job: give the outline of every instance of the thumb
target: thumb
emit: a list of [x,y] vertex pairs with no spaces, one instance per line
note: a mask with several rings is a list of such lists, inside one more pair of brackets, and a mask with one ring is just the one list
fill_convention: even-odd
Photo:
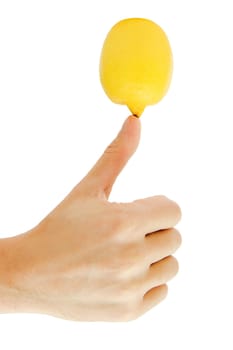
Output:
[[140,134],[141,124],[139,118],[133,116],[129,116],[125,121],[120,131],[117,136],[109,146],[108,146],[103,154],[97,162],[84,179],[85,184],[91,186],[95,193],[103,195],[108,198],[111,191],[113,185],[117,177],[130,158],[136,150],[139,143],[140,138]]

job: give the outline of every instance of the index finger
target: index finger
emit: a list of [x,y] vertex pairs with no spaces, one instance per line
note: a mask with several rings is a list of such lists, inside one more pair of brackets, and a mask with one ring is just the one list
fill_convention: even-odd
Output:
[[170,228],[176,225],[180,221],[181,217],[181,210],[177,203],[171,200],[164,196],[154,196],[146,198],[137,200],[130,203],[124,203],[125,208],[127,212],[127,217],[130,225],[134,227],[135,231],[141,234],[147,235],[146,234],[161,230]]

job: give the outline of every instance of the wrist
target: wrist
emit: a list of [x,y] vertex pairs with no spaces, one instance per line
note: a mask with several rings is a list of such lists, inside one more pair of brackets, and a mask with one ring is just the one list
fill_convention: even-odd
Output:
[[[13,237],[0,239],[0,314],[9,313],[47,313],[49,306],[43,298],[41,298],[29,288],[24,282],[32,263],[32,257],[33,253],[30,239],[33,235],[35,230],[33,229],[26,233]],[[34,253],[36,248],[34,246]]]
[[12,255],[12,249],[11,247],[13,238],[3,238],[1,239],[0,240],[0,287],[5,288],[10,287],[11,283],[11,275],[12,277],[11,270],[12,264],[10,256]]
[[12,242],[13,238],[3,238],[5,239],[0,239],[0,313],[4,313],[11,312],[11,310],[15,309],[16,294],[13,287],[12,286],[12,266],[13,262],[11,261],[12,251]]
[[17,284],[14,282],[17,280],[17,276],[18,262],[20,257],[18,253],[18,249],[17,247],[21,239],[21,235],[13,237],[0,239],[0,313],[12,313],[29,311],[27,307],[28,301],[24,291],[17,287]]

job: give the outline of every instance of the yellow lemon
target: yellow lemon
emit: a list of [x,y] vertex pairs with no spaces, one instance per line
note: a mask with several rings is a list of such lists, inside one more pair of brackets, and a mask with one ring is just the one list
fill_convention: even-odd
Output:
[[167,91],[171,80],[173,64],[172,61],[172,51],[168,39],[166,35],[159,25],[150,20],[141,18],[129,18],[121,21],[114,25],[108,34],[103,45],[100,60],[100,79],[104,90],[110,99],[115,103],[127,105],[131,112],[139,117],[142,113],[146,106],[155,104],[163,98]]

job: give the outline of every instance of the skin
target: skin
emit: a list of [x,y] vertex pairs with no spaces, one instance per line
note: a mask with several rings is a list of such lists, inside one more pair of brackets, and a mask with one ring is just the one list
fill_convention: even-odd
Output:
[[41,313],[76,321],[128,321],[136,319],[162,301],[167,295],[167,282],[178,273],[178,262],[172,255],[181,244],[181,235],[174,227],[181,218],[181,211],[177,204],[164,196],[155,196],[136,200],[130,203],[117,203],[108,201],[112,187],[117,177],[137,148],[140,137],[140,119],[130,115],[126,120],[121,131],[87,175],[73,189],[58,206],[54,209],[35,227],[29,231],[17,236],[0,240],[0,313],[26,312]]

